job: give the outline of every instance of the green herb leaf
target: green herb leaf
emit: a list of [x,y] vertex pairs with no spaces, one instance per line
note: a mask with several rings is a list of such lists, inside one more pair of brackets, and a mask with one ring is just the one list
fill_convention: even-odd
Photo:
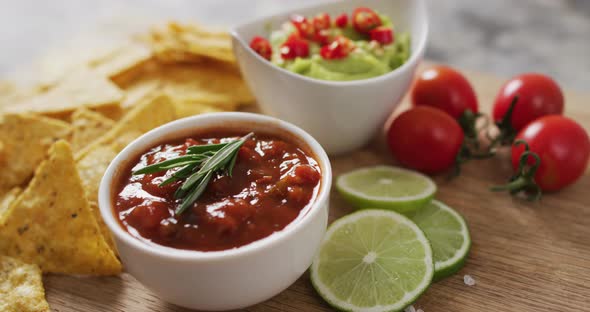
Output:
[[190,193],[182,202],[175,212],[176,215],[180,215],[197,200],[204,191],[209,183],[213,174],[213,171],[209,171],[205,176],[196,186]]
[[142,168],[133,172],[132,175],[145,174],[149,174],[182,166],[203,160],[203,158],[198,155],[184,155],[186,156],[181,156],[151,165]]
[[190,205],[194,204],[204,191],[211,180],[217,172],[225,172],[231,177],[237,158],[238,152],[242,145],[255,134],[250,132],[247,135],[237,140],[225,143],[204,145],[199,145],[188,147],[186,155],[163,161],[159,163],[153,164],[132,172],[133,175],[154,173],[175,168],[184,167],[175,172],[168,178],[159,184],[160,187],[167,185],[174,182],[184,180],[183,184],[175,191],[174,198],[181,200],[181,204],[177,209],[175,213],[178,215],[185,211]]
[[187,152],[193,154],[198,154],[207,152],[212,151],[214,152],[217,151],[228,144],[229,143],[221,143],[217,144],[210,144],[198,145],[192,146],[187,149]]

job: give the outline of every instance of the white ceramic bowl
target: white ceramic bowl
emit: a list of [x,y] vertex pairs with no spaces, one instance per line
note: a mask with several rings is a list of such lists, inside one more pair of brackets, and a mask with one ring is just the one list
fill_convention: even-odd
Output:
[[[150,131],[131,143],[113,160],[102,179],[99,191],[99,205],[102,216],[114,236],[120,256],[126,270],[139,281],[166,301],[185,307],[202,310],[223,310],[243,308],[266,300],[284,290],[303,274],[310,265],[326,230],[328,217],[329,195],[332,179],[329,159],[319,143],[304,131],[291,124],[272,117],[248,113],[216,113],[195,116],[175,121]],[[166,140],[188,136],[197,130],[211,127],[285,133],[309,148],[319,164],[322,174],[320,191],[314,203],[301,212],[300,216],[282,230],[262,239],[241,247],[223,251],[205,252],[182,250],[144,242],[130,235],[119,223],[112,209],[113,191],[113,181],[120,175],[127,162],[154,145]]]
[[[316,138],[329,154],[339,154],[353,150],[366,144],[381,127],[407,91],[410,85],[417,66],[423,56],[427,38],[427,15],[424,0],[358,0],[334,2],[291,11],[241,24],[232,29],[233,48],[243,74],[264,113],[289,121],[303,128]],[[343,82],[333,82],[314,79],[290,72],[272,64],[255,53],[249,46],[250,40],[257,35],[267,36],[270,28],[277,29],[295,13],[307,16],[313,16],[320,12],[327,12],[333,16],[345,12],[350,13],[357,6],[365,6],[375,9],[392,18],[396,32],[408,32],[411,36],[411,57],[403,66],[387,74],[369,79]]]

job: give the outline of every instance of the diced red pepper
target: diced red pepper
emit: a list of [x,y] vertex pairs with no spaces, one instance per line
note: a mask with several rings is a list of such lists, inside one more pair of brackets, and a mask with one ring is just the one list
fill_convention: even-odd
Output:
[[333,41],[333,38],[332,33],[330,29],[325,29],[318,31],[316,34],[314,41],[318,43],[322,46],[329,44]]
[[348,16],[346,13],[342,13],[342,14],[336,17],[335,20],[335,26],[339,28],[344,28],[348,26]]
[[170,217],[167,207],[166,203],[154,201],[152,202],[137,206],[133,209],[129,216],[129,220],[132,225],[136,227],[140,227],[146,229],[154,229],[159,225],[161,221],[169,217]]
[[328,60],[341,59],[349,55],[352,50],[354,50],[355,46],[353,42],[349,39],[343,36],[337,36],[333,42],[328,45],[324,46],[320,49],[320,54],[323,58]]
[[394,41],[394,34],[392,29],[384,26],[380,26],[370,31],[370,39],[378,42],[383,45],[393,43]]
[[295,15],[291,17],[291,22],[294,26],[296,29],[299,36],[303,38],[312,40],[314,38],[315,34],[315,28],[313,23],[303,16],[299,15]]
[[250,47],[258,54],[264,58],[270,61],[272,53],[272,48],[270,42],[266,39],[262,37],[259,36],[255,36],[250,43]]
[[280,53],[282,58],[287,60],[294,59],[297,57],[305,57],[309,56],[309,44],[306,40],[302,38],[297,35],[290,35],[286,42],[281,45],[280,49]]
[[297,180],[298,184],[307,184],[314,185],[318,183],[321,177],[319,172],[311,166],[309,165],[300,165],[294,168],[294,175],[298,178]]
[[331,25],[331,21],[330,16],[326,13],[320,13],[313,18],[313,24],[316,32],[320,31],[321,30],[329,29]]
[[355,30],[361,33],[369,33],[369,31],[382,25],[382,22],[379,16],[376,12],[369,8],[363,7],[358,7],[353,11],[352,18],[352,23]]

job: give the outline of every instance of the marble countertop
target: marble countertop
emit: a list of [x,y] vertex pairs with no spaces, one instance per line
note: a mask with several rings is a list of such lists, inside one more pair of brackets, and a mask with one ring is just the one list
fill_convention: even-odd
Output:
[[[549,74],[567,88],[590,92],[590,0],[504,0],[484,1],[462,0],[429,0],[431,32],[427,55],[429,59],[447,63],[461,68],[489,72],[508,77],[523,72],[534,71]],[[14,1],[0,0],[0,45],[3,49],[0,59],[0,76],[18,73],[20,68],[47,51],[47,47],[59,47],[68,38],[81,34],[107,19],[121,23],[154,17],[160,19],[169,18],[192,19],[226,25],[293,7],[311,4],[314,0],[283,1],[277,0],[198,0],[114,0],[92,1],[66,0],[47,1],[27,0]],[[116,23],[112,30],[116,32]]]

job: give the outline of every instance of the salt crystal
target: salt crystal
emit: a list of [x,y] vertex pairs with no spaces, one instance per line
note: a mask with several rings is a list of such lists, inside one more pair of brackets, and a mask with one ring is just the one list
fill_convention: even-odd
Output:
[[404,312],[417,312],[413,305],[411,305],[407,307],[404,309]]
[[469,286],[474,286],[476,283],[475,279],[472,276],[468,275],[464,275],[464,283]]

